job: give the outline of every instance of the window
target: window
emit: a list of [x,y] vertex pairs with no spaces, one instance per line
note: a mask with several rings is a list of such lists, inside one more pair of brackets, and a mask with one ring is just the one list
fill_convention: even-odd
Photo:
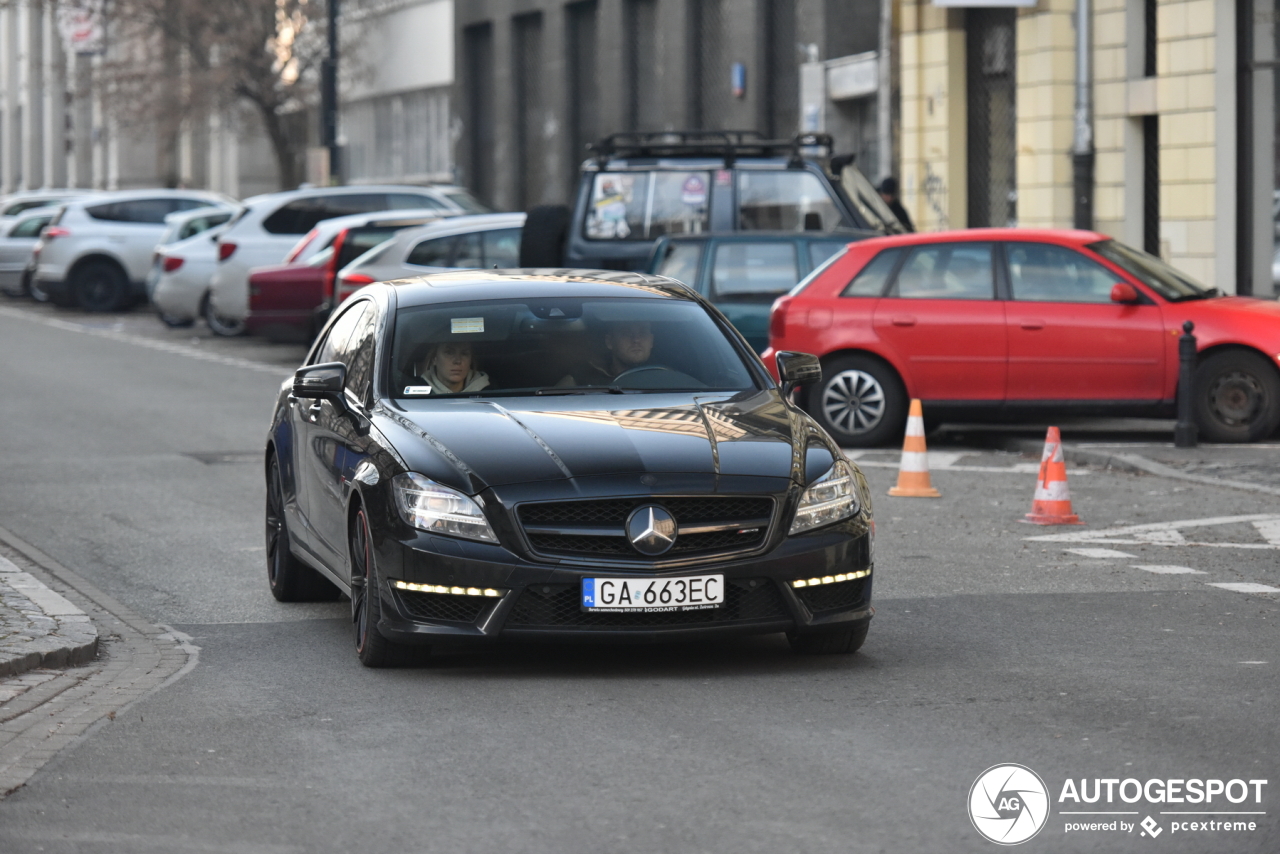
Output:
[[455,236],[449,236],[424,241],[416,245],[406,259],[406,263],[411,265],[429,267],[450,267]]
[[974,242],[937,244],[913,248],[899,272],[891,295],[909,299],[993,299],[993,287],[992,244]]
[[1088,248],[1127,271],[1166,298],[1172,301],[1203,298],[1217,295],[1217,290],[1208,288],[1154,256],[1113,240],[1091,244]]
[[348,350],[348,342],[363,314],[371,305],[366,299],[346,309],[329,329],[324,341],[317,351],[317,355],[311,364],[319,364],[338,361],[346,362]]
[[40,232],[49,222],[51,215],[45,216],[33,216],[27,219],[21,220],[13,227],[8,236],[14,238],[34,238],[38,237]]
[[488,231],[482,233],[484,260],[484,266],[488,268],[511,268],[520,266],[519,259],[519,253],[522,229],[517,228]]
[[348,367],[346,386],[348,392],[354,399],[363,404],[371,400],[371,388],[375,355],[375,329],[377,312],[372,303],[364,302],[367,308],[360,317],[346,348],[348,355],[346,360]]
[[846,248],[848,243],[844,241],[812,241],[808,248],[810,267],[817,268],[838,252]]
[[430,196],[404,193],[391,193],[387,195],[386,210],[402,210],[425,209],[442,211],[446,210],[446,206],[436,199]]
[[1112,288],[1120,278],[1073,250],[1049,244],[1029,243],[1010,243],[1006,245],[1012,295],[1014,300],[1080,303],[1109,303]]
[[708,229],[710,173],[706,171],[656,171],[625,173],[600,173],[595,176],[590,205],[585,224],[585,237],[593,239],[648,240],[667,234],[703,233]]
[[28,199],[21,201],[12,203],[0,211],[0,216],[8,217],[17,215],[29,210],[40,207],[59,205],[64,199]]
[[183,240],[226,222],[231,216],[230,211],[192,218],[183,224],[176,235],[176,240]]
[[796,248],[793,242],[761,243],[729,242],[721,244],[716,248],[712,273],[713,291],[716,296],[753,295],[776,296],[790,290],[799,279]]
[[491,209],[481,203],[465,190],[456,189],[443,191],[444,195],[466,213],[479,214],[492,212]]
[[263,227],[268,233],[304,235],[323,220],[340,216],[386,210],[388,202],[387,193],[354,193],[312,197],[295,200],[286,204],[264,219]]
[[825,184],[813,173],[798,170],[778,171],[757,171],[743,170],[738,173],[738,213],[739,227],[744,230],[757,230],[828,231],[840,223],[840,217]]
[[[153,198],[109,203],[86,207],[86,211],[92,218],[104,221],[143,224],[163,224],[167,215],[183,208],[179,207],[191,200],[168,198]],[[202,205],[189,205],[189,207],[197,207]]]
[[664,256],[656,271],[658,275],[666,276],[696,288],[703,247],[701,243],[680,241],[668,243],[665,247]]
[[846,297],[879,297],[883,295],[888,281],[904,250],[897,248],[881,251],[859,272],[840,295]]
[[450,266],[460,268],[480,268],[485,266],[482,250],[480,233],[472,233],[458,235],[455,239],[454,250],[455,254]]

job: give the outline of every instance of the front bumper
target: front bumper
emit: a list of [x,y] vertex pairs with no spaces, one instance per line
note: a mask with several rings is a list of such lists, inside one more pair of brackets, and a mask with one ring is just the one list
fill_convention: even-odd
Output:
[[[525,562],[501,547],[421,534],[408,541],[384,544],[380,551],[382,618],[377,628],[389,639],[401,643],[429,643],[448,639],[491,641],[503,638],[629,642],[670,641],[729,635],[834,630],[871,619],[872,537],[868,521],[860,516],[821,530],[788,539],[763,555],[656,571]],[[720,573],[725,579],[726,603],[715,610],[626,613],[582,611],[579,605],[582,578],[604,575],[642,579]],[[499,597],[404,591],[393,587],[396,580],[422,585],[499,590]],[[858,578],[796,589],[795,579],[833,578],[839,574]]]

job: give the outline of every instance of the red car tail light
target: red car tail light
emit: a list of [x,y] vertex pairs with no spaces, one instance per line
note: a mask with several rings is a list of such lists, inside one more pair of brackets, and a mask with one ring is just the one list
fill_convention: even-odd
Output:
[[293,264],[301,254],[317,236],[319,232],[319,228],[313,228],[290,252],[283,261],[284,264]]
[[340,304],[357,290],[366,285],[371,284],[376,280],[373,277],[359,273],[350,273],[340,278],[337,294],[337,303]]
[[45,240],[50,240],[62,237],[67,237],[71,236],[71,232],[67,229],[57,226],[47,226],[40,235]]
[[769,330],[770,344],[781,340],[786,334],[786,315],[791,299],[790,295],[777,298],[773,305],[770,313]]
[[170,256],[166,256],[163,261],[162,268],[164,272],[173,272],[181,268],[184,263],[184,259],[180,257]]
[[237,249],[237,244],[230,242],[221,242],[219,245],[219,261],[224,261],[228,259],[234,254]]

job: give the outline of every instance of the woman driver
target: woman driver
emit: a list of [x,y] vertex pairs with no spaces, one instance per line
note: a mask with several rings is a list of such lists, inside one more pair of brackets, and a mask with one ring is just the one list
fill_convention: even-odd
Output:
[[419,376],[430,385],[434,394],[445,394],[478,391],[489,386],[490,380],[486,373],[474,369],[471,343],[467,342],[444,342],[431,348],[416,370]]

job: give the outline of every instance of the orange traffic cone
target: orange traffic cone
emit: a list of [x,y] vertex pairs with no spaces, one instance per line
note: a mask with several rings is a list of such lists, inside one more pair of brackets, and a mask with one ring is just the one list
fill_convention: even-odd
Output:
[[1049,426],[1031,512],[1026,515],[1023,521],[1044,525],[1071,524],[1083,524],[1072,511],[1059,428]]
[[889,496],[922,497],[940,497],[938,490],[932,486],[929,473],[921,403],[919,399],[913,399],[911,403],[904,442],[897,485],[888,491]]

